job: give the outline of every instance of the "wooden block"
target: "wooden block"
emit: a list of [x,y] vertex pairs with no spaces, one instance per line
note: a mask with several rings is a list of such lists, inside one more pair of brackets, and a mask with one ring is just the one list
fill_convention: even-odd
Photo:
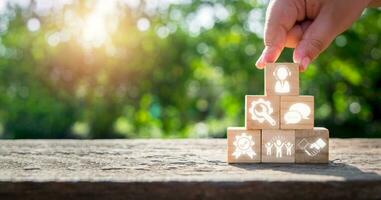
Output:
[[314,125],[314,96],[281,96],[280,101],[280,125],[281,129],[313,129]]
[[262,163],[295,163],[295,130],[262,130]]
[[280,97],[276,96],[272,96],[250,95],[246,95],[245,110],[245,124],[247,129],[279,129],[279,123]]
[[329,159],[329,133],[328,129],[320,127],[315,127],[314,129],[302,130],[295,130],[295,140],[296,144],[295,151],[295,163],[328,163]]
[[265,68],[265,94],[269,96],[280,95],[299,95],[299,65],[295,63],[268,63]]
[[227,156],[228,163],[259,163],[261,160],[260,156],[261,156],[261,130],[248,130],[243,127],[229,127],[227,130],[228,147],[227,148],[228,155]]

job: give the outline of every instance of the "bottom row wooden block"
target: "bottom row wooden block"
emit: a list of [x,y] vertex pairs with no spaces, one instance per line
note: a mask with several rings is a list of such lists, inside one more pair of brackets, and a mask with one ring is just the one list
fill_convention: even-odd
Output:
[[230,127],[227,132],[228,144],[228,163],[310,163],[328,163],[329,153],[329,132],[327,128],[315,127],[314,129],[296,130],[248,130],[243,127]]

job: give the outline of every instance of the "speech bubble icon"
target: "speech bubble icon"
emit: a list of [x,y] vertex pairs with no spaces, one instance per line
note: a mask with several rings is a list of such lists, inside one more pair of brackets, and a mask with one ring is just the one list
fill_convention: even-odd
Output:
[[289,107],[289,111],[295,111],[301,114],[301,117],[304,119],[308,119],[309,115],[311,114],[311,110],[309,106],[303,103],[296,103],[294,104]]
[[288,124],[294,124],[299,123],[302,119],[302,117],[300,113],[296,111],[289,111],[284,115],[284,119],[287,125]]

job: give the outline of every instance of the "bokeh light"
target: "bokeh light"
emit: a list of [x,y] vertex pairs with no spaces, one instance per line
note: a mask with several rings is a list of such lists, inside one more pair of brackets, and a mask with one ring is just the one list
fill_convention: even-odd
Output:
[[[160,137],[164,138],[181,137],[225,137],[227,125],[244,126],[244,95],[249,94],[263,94],[263,72],[253,67],[263,48],[263,34],[265,10],[268,0],[252,1],[201,1],[179,0],[90,0],[1,0],[0,8],[0,138],[111,138]],[[349,30],[335,39],[332,44],[301,76],[301,94],[315,95],[315,125],[329,128],[332,137],[381,137],[381,95],[380,66],[381,50],[379,46],[381,27],[381,10],[369,8]],[[291,62],[292,50],[286,49],[279,62]]]

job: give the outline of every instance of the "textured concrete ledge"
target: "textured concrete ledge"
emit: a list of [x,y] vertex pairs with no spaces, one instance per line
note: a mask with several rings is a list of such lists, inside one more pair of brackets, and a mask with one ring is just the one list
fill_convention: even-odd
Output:
[[46,140],[6,140],[0,141],[0,199],[65,199],[69,198],[92,199],[145,199],[149,198],[164,199],[249,199],[257,198],[278,199],[298,199],[302,198],[317,199],[381,199],[381,139],[330,139],[330,163],[326,165],[268,164],[243,164],[227,165],[226,160],[226,139],[206,139],[204,140]]

